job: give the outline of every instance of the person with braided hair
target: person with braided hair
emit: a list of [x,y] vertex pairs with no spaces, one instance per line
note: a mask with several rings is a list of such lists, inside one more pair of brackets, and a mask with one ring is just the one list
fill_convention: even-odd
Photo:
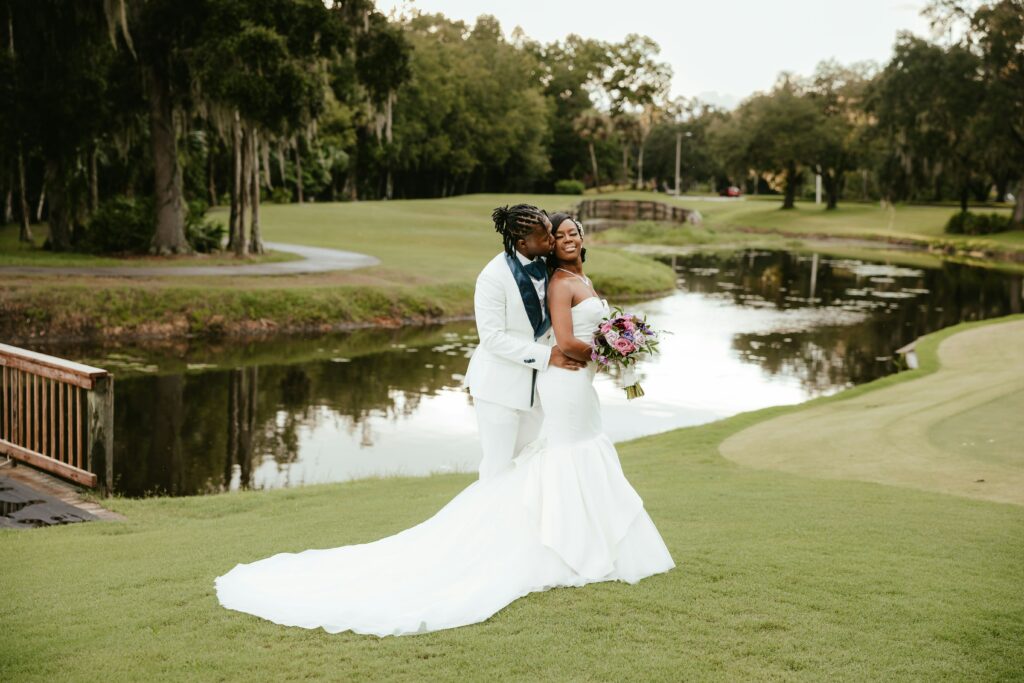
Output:
[[547,268],[543,259],[553,248],[550,220],[538,207],[526,204],[496,208],[492,214],[495,229],[502,238],[504,251],[493,258],[479,274],[475,285],[474,306],[479,343],[471,358],[464,382],[473,397],[483,454],[479,468],[481,480],[496,476],[511,468],[515,455],[538,436],[543,419],[543,411],[536,393],[537,376],[552,366],[576,371],[586,364],[564,355],[552,342],[550,317],[546,308]]

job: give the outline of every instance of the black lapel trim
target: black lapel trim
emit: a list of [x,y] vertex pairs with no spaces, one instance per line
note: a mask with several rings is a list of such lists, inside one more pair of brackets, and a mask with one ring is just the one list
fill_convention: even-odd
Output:
[[540,337],[547,329],[550,324],[549,318],[543,315],[538,295],[532,280],[517,258],[506,253],[505,258],[515,280],[534,332],[535,339]]

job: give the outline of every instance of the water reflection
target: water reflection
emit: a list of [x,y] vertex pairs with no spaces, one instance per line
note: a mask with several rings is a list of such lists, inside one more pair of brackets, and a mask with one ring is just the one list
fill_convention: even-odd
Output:
[[[269,488],[374,476],[475,469],[480,456],[471,402],[459,385],[477,338],[472,322],[440,326],[273,339],[242,344],[182,341],[138,347],[50,347],[43,350],[111,369],[117,374],[115,421],[115,490],[126,496],[210,493],[247,488]],[[607,376],[598,379],[607,431],[617,441],[772,405],[796,403],[895,371],[894,350],[925,333],[954,323],[1021,311],[1021,277],[952,264],[939,269],[920,269],[775,252],[749,252],[727,257],[696,255],[674,259],[680,287],[674,295],[637,305],[657,327],[674,332],[662,341],[663,355],[644,369],[645,398],[630,403]]]
[[[153,349],[119,349],[112,353],[92,349],[91,360],[104,363],[119,374],[115,418],[115,488],[125,495],[208,493],[239,488],[261,488],[387,474],[422,474],[430,471],[473,467],[473,430],[459,428],[458,422],[445,426],[444,439],[465,435],[464,463],[444,455],[443,440],[424,438],[434,425],[445,425],[452,410],[437,412],[437,407],[454,397],[461,407],[468,400],[457,388],[476,338],[471,322],[423,330],[373,331],[303,340],[290,339],[217,349],[197,342]],[[423,456],[430,448],[440,454],[432,459]]]
[[799,378],[810,395],[820,395],[841,386],[866,382],[898,369],[894,351],[924,334],[958,323],[1015,313],[1021,310],[1021,276],[950,263],[938,269],[920,269],[859,261],[754,251],[724,259],[698,255],[677,264],[681,289],[728,301],[743,307],[759,307],[789,314],[791,318],[778,320],[773,330],[754,329],[738,332],[731,343],[744,359],[758,364],[770,374]]

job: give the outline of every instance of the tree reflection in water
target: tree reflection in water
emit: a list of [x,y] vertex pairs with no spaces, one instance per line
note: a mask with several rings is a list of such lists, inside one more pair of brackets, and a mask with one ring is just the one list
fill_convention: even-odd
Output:
[[[961,322],[1000,316],[1021,311],[1021,276],[948,262],[938,269],[922,269],[780,252],[750,251],[726,257],[696,255],[675,261],[684,290],[729,299],[740,306],[761,306],[779,309],[815,309],[815,317],[800,317],[793,329],[736,334],[732,345],[745,359],[758,364],[769,374],[795,376],[812,395],[820,395],[837,387],[864,383],[897,370],[900,364],[893,351],[925,334]],[[864,316],[861,324],[821,324],[832,313],[842,320],[842,311]]]
[[[284,468],[299,460],[299,430],[315,430],[323,420],[342,421],[346,432],[357,435],[361,446],[373,447],[375,436],[369,416],[383,417],[394,423],[416,412],[422,399],[459,382],[452,376],[464,374],[474,339],[471,324],[462,323],[427,330],[371,331],[305,340],[306,349],[297,354],[297,364],[289,364],[288,354],[302,345],[289,338],[273,355],[264,345],[254,344],[260,364],[219,370],[226,363],[239,362],[238,348],[225,349],[223,359],[200,341],[184,347],[133,348],[127,355],[122,348],[110,355],[145,359],[149,365],[179,369],[168,374],[119,376],[115,422],[115,489],[125,496],[186,495],[252,487],[256,467],[269,460]],[[180,372],[180,358],[203,361],[189,364],[206,366],[199,372]],[[326,347],[309,360],[309,346]],[[91,348],[88,355],[97,356],[97,349]]]

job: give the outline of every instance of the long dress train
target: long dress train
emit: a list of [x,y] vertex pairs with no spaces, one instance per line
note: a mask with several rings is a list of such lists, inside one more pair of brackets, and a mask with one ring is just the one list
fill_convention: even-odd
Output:
[[[226,608],[252,614],[282,625],[385,636],[421,633],[482,622],[522,595],[552,588],[615,580],[633,583],[676,566],[636,492],[624,477],[614,445],[602,431],[599,400],[593,386],[594,364],[576,373],[553,367],[538,375],[538,391],[546,415],[542,435],[516,456],[514,468],[501,475],[471,484],[427,521],[372,543],[275,555],[249,564],[239,564],[215,581],[218,600]],[[607,310],[607,304],[593,296],[573,308],[574,334],[586,340]]]

